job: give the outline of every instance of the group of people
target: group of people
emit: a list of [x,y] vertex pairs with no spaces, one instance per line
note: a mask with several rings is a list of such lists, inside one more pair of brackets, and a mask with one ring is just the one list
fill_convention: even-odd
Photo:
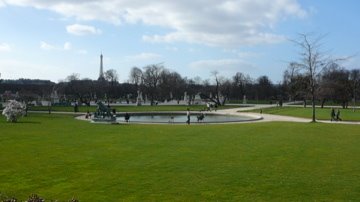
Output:
[[342,121],[342,119],[340,117],[340,111],[338,108],[336,112],[335,111],[334,107],[333,109],[332,107],[331,114],[331,121]]

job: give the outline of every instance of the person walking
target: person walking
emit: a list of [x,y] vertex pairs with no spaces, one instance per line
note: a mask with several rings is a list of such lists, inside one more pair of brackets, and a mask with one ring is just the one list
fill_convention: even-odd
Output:
[[335,110],[333,107],[331,110],[331,121],[335,120]]
[[186,112],[187,118],[186,124],[187,123],[189,126],[190,122],[190,112],[188,107],[187,109],[187,114]]
[[340,117],[340,110],[338,108],[336,115],[336,120],[338,121],[342,121],[342,119]]

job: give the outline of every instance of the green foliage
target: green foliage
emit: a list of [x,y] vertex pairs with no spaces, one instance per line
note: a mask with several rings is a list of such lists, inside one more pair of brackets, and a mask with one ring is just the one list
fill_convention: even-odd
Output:
[[92,124],[84,121],[73,120],[73,116],[49,114],[33,114],[16,124],[7,124],[4,119],[0,119],[0,140],[2,148],[0,154],[0,191],[9,195],[14,195],[18,198],[27,198],[29,193],[37,193],[45,198],[67,201],[72,194],[82,201],[157,201],[357,201],[360,197],[360,177],[359,173],[360,163],[360,126],[354,125],[291,123],[282,122],[215,125],[113,125]]

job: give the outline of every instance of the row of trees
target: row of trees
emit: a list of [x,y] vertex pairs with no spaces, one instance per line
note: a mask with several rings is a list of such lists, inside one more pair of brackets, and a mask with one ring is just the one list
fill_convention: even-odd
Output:
[[333,62],[328,64],[313,78],[299,67],[299,63],[290,63],[288,68],[284,73],[284,78],[282,83],[275,84],[266,76],[262,76],[256,79],[254,79],[245,74],[238,72],[229,78],[223,77],[217,72],[212,72],[209,79],[203,80],[199,77],[191,78],[183,77],[178,73],[165,68],[162,64],[155,64],[146,66],[142,68],[132,67],[129,78],[129,82],[121,83],[118,82],[118,76],[115,70],[109,70],[105,80],[80,79],[78,74],[73,74],[69,76],[62,82],[45,85],[0,84],[0,91],[5,99],[10,99],[5,92],[10,90],[14,92],[18,92],[19,99],[26,101],[39,100],[51,100],[51,94],[56,90],[62,103],[70,102],[76,100],[84,103],[88,103],[92,100],[102,100],[113,101],[121,99],[130,102],[135,102],[139,92],[148,98],[149,102],[153,103],[168,100],[183,100],[185,91],[190,99],[194,99],[195,95],[199,94],[201,98],[209,100],[219,105],[224,105],[227,101],[242,101],[245,95],[248,100],[260,100],[269,102],[277,100],[312,100],[314,95],[314,100],[320,102],[322,106],[328,101],[335,102],[347,107],[348,103],[358,97],[360,89],[359,84],[360,73],[359,69],[347,70],[342,67],[337,63]]
[[85,78],[80,80],[80,74],[73,74],[58,83],[53,83],[46,85],[27,85],[2,83],[0,86],[0,93],[3,94],[3,99],[11,99],[12,97],[4,92],[8,91],[17,92],[18,97],[15,98],[26,101],[41,100],[51,100],[53,94],[55,90],[59,96],[62,103],[70,102],[76,100],[80,102],[87,103],[93,100],[103,100],[112,101],[119,100],[136,101],[139,92],[152,103],[168,100],[183,100],[185,91],[190,102],[199,94],[202,99],[207,99],[220,105],[224,105],[228,100],[242,100],[245,94],[247,99],[260,100],[272,100],[282,98],[281,85],[274,85],[267,76],[262,76],[255,80],[249,76],[239,72],[229,79],[222,76],[217,72],[212,72],[209,79],[203,80],[199,77],[191,78],[183,77],[178,73],[165,68],[162,64],[153,64],[142,68],[134,67],[131,69],[128,82],[122,83],[118,83],[118,76],[115,70],[108,70],[105,74],[105,80],[93,80]]
[[[266,76],[262,76],[256,79],[242,73],[238,72],[229,78],[223,77],[217,72],[212,72],[209,79],[203,80],[198,77],[190,78],[183,77],[178,73],[170,70],[166,68],[161,64],[148,65],[143,68],[133,67],[130,73],[129,82],[119,83],[117,74],[115,70],[111,70],[113,76],[109,77],[105,80],[100,80],[80,79],[78,75],[74,74],[69,76],[66,80],[48,85],[31,85],[1,84],[0,89],[1,93],[7,90],[18,92],[19,98],[26,101],[30,101],[38,99],[46,100],[50,100],[52,91],[56,91],[60,97],[61,102],[65,103],[76,100],[80,102],[87,103],[92,100],[104,99],[110,101],[121,100],[136,101],[139,91],[151,102],[170,100],[184,100],[184,92],[187,92],[188,98],[193,99],[197,93],[204,99],[211,100],[219,105],[223,105],[227,102],[235,100],[242,100],[245,95],[247,99],[256,100],[265,100],[268,102],[278,100],[312,100],[312,94],[309,75],[303,72],[296,63],[291,63],[288,68],[284,73],[283,83],[275,84]],[[314,81],[314,90],[316,98],[323,106],[326,101],[331,101],[341,104],[345,107],[354,98],[359,97],[359,78],[360,74],[358,69],[352,70],[347,70],[336,63],[332,63],[323,68]],[[2,95],[6,100],[6,94]]]
[[[314,82],[314,95],[319,104],[323,107],[326,102],[331,101],[335,104],[340,104],[344,109],[348,106],[351,101],[354,106],[356,99],[360,93],[360,69],[356,69],[348,70],[341,66],[337,63],[332,63],[323,68],[321,74],[318,75]],[[310,78],[307,74],[303,74],[293,65],[295,64],[290,64],[288,69],[284,73],[283,87],[285,88],[286,96],[291,100],[301,100],[312,99],[312,91],[308,91],[311,89]]]

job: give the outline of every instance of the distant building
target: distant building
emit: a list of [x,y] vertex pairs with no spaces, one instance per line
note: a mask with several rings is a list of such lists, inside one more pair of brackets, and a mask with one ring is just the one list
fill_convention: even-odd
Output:
[[105,81],[105,79],[103,69],[103,56],[101,53],[100,58],[100,70],[99,74],[98,81]]

